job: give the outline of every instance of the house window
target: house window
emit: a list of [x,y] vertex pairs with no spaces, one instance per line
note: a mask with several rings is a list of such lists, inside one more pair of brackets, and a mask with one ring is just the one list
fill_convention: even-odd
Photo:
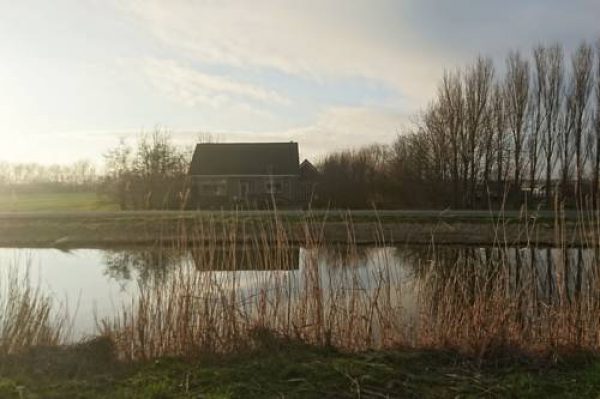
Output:
[[217,180],[213,181],[202,182],[199,186],[200,190],[200,194],[210,196],[222,196],[226,195],[227,191],[227,184],[225,180]]
[[266,192],[269,194],[280,194],[283,190],[283,185],[281,181],[269,181],[265,183]]

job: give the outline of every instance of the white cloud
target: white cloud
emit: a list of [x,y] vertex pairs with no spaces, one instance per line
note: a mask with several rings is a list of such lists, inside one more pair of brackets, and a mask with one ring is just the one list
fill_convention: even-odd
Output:
[[200,105],[208,105],[216,108],[234,104],[247,107],[248,100],[265,103],[287,105],[290,101],[274,91],[264,89],[260,87],[226,78],[218,75],[204,73],[172,60],[154,59],[147,59],[141,62],[142,69],[153,84],[166,95],[170,98],[187,106],[194,107]]
[[[442,66],[435,52],[427,52],[427,46],[417,41],[414,33],[403,27],[402,15],[393,16],[397,21],[391,20],[384,7],[376,7],[370,2],[349,3],[341,0],[324,2],[320,1],[286,2],[265,0],[247,2],[219,1],[202,1],[198,2],[145,0],[137,2],[122,2],[122,8],[169,49],[178,49],[180,54],[199,62],[230,65],[251,68],[270,68],[292,74],[299,74],[317,79],[358,76],[383,82],[395,88],[402,94],[414,99],[413,105],[418,107],[431,93]],[[380,30],[381,17],[394,24],[391,31]]]
[[321,113],[313,125],[291,130],[285,133],[300,143],[303,156],[316,160],[330,151],[354,148],[370,143],[390,144],[408,123],[408,114],[374,107],[336,107],[328,109]]
[[570,46],[597,33],[598,0],[547,0],[491,2],[420,0],[300,0],[95,0],[90,3],[73,0],[37,1],[0,6],[0,21],[0,85],[4,97],[0,98],[1,159],[51,161],[65,161],[82,157],[99,158],[104,149],[118,141],[111,133],[123,128],[132,134],[159,124],[173,130],[179,143],[190,143],[199,131],[209,131],[231,140],[298,140],[303,154],[312,158],[328,151],[376,142],[390,142],[412,114],[431,100],[443,69],[468,63],[479,51],[494,56],[501,74],[502,59],[509,48],[518,47],[525,51],[538,41],[559,40]]

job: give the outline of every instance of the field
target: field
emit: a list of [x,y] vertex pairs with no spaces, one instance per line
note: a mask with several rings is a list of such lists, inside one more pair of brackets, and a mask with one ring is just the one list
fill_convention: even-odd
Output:
[[118,209],[117,205],[109,201],[99,198],[94,192],[65,192],[63,193],[32,193],[16,194],[0,193],[0,212],[41,212],[64,211],[113,211]]

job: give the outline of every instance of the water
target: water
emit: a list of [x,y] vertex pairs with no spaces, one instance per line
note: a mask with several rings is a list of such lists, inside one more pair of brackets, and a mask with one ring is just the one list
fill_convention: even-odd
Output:
[[105,317],[114,313],[123,305],[130,302],[138,292],[136,281],[137,272],[132,272],[130,276],[116,276],[107,262],[110,258],[109,252],[93,249],[82,249],[66,252],[55,249],[22,249],[2,248],[0,252],[0,267],[4,268],[15,267],[22,271],[28,271],[31,284],[51,296],[62,305],[68,307],[70,315],[74,317],[74,335],[79,336],[93,334],[96,329],[96,317]]
[[[317,249],[289,248],[281,250],[256,250],[248,247],[186,250],[141,248],[123,250],[80,249],[69,251],[50,249],[0,249],[0,269],[13,267],[29,273],[31,283],[53,297],[56,302],[68,307],[73,320],[73,339],[79,339],[97,333],[97,320],[109,319],[134,302],[142,287],[150,281],[159,282],[184,267],[191,267],[204,273],[207,264],[213,265],[208,273],[220,282],[234,281],[250,300],[257,297],[258,289],[277,284],[287,284],[291,295],[299,295],[311,265],[317,265],[318,280],[322,290],[327,291],[332,287],[367,291],[374,289],[382,279],[389,283],[395,305],[405,310],[403,317],[408,319],[416,315],[416,296],[427,288],[432,298],[435,290],[445,290],[444,295],[452,294],[454,288],[463,295],[470,282],[485,281],[480,275],[496,276],[499,264],[506,273],[502,277],[508,291],[518,292],[525,287],[535,293],[536,300],[550,301],[564,287],[568,295],[574,295],[582,290],[595,272],[595,251],[583,249],[561,249],[442,247],[434,249],[423,247],[411,247],[321,248]],[[456,286],[448,290],[447,281]],[[479,273],[476,277],[470,268]]]
[[[75,339],[95,334],[98,320],[109,319],[134,301],[142,285],[151,280],[159,281],[180,268],[191,266],[202,271],[204,263],[221,265],[209,272],[219,281],[235,280],[238,287],[245,291],[248,297],[254,296],[259,288],[286,280],[295,292],[301,287],[308,258],[315,259],[319,266],[319,275],[325,289],[336,281],[346,278],[347,268],[351,268],[353,277],[360,281],[360,286],[367,289],[374,283],[373,274],[385,264],[386,269],[393,269],[394,275],[408,281],[410,272],[404,268],[405,262],[401,262],[395,248],[365,248],[350,263],[342,252],[333,249],[313,251],[302,248],[289,248],[278,254],[250,250],[246,248],[233,250],[223,249],[199,254],[195,251],[186,251],[144,248],[123,250],[76,249],[77,250],[0,248],[0,268],[6,270],[12,267],[28,274],[32,286],[38,287],[62,306],[67,306],[73,321],[73,335]],[[236,263],[236,271],[232,271],[231,263]]]

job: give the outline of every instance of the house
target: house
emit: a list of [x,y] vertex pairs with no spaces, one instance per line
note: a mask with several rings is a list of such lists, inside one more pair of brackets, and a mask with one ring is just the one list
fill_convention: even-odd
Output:
[[303,197],[300,184],[300,170],[298,144],[294,142],[282,143],[205,143],[196,145],[189,172],[191,183],[191,207],[198,209],[204,208],[245,207],[270,207],[274,204],[293,207],[302,205]]

